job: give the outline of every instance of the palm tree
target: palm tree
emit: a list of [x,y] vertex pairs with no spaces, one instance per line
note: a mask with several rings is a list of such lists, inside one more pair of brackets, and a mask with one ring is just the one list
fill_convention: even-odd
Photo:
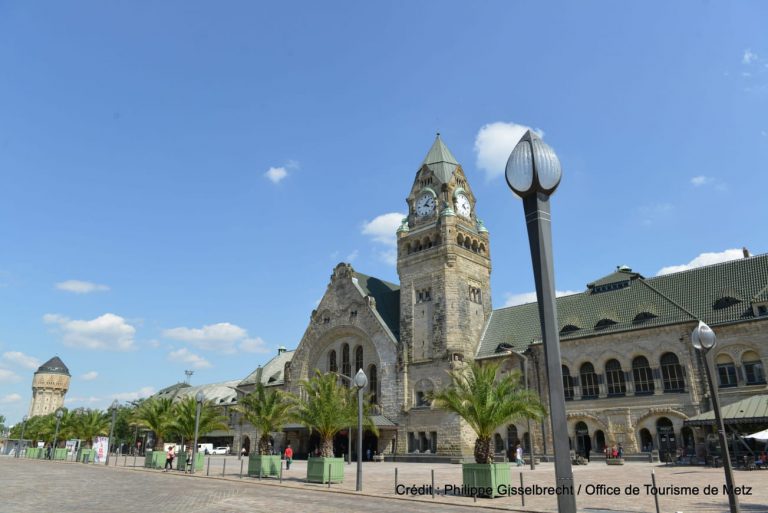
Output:
[[[299,385],[303,394],[290,396],[293,407],[291,418],[319,434],[321,441],[321,457],[333,457],[333,438],[339,431],[357,423],[357,410],[356,389],[340,385],[338,376],[330,373],[324,375],[318,370],[310,380],[302,380]],[[364,403],[363,417],[366,428],[378,436],[378,430],[370,418],[371,406],[367,399]]]
[[269,445],[270,433],[280,431],[290,418],[291,401],[286,395],[273,389],[268,392],[262,383],[259,383],[255,390],[240,399],[238,404],[235,408],[247,421],[251,423],[260,435],[258,449],[260,455],[270,455]]
[[539,419],[546,415],[546,411],[536,394],[523,388],[519,372],[515,371],[497,379],[499,364],[491,363],[482,365],[474,361],[471,365],[451,372],[452,382],[446,389],[432,395],[435,405],[457,414],[468,423],[477,435],[474,450],[475,461],[480,464],[493,463],[492,437],[497,427],[515,419]]
[[152,397],[142,402],[136,411],[135,418],[139,425],[149,429],[155,433],[155,450],[163,450],[163,439],[167,435],[172,419],[173,402],[171,398],[162,398]]
[[[193,441],[195,432],[195,422],[197,401],[194,396],[188,396],[177,402],[173,407],[171,420],[168,425],[168,430],[180,436],[185,440],[189,441]],[[221,414],[219,410],[212,401],[204,401],[201,406],[198,434],[201,435],[217,430],[224,430],[228,429],[227,418]]]
[[100,410],[85,410],[78,413],[74,424],[74,428],[79,438],[86,441],[88,448],[92,448],[94,438],[108,434],[110,423],[110,415]]

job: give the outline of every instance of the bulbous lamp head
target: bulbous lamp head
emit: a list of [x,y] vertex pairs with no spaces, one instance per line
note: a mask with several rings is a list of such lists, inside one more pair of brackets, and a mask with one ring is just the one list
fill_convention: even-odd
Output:
[[111,410],[115,410],[119,407],[119,403],[117,399],[115,399],[111,405],[110,408]]
[[692,345],[697,349],[706,351],[712,349],[716,344],[716,337],[714,332],[708,325],[701,321],[700,320],[698,326],[692,331],[691,337]]
[[195,398],[198,403],[202,403],[204,400],[204,395],[202,391],[198,391],[195,397]]
[[367,385],[368,381],[367,377],[361,368],[357,373],[354,378],[354,383],[357,388],[363,388]]
[[64,412],[60,409],[56,411],[55,416],[58,418],[56,419],[61,419],[63,416]]
[[558,158],[552,148],[543,142],[538,135],[528,129],[510,154],[506,167],[505,174],[508,185],[518,196],[523,197],[539,192],[549,195],[553,193],[559,184],[562,176],[561,166]]
[[25,423],[28,419],[28,416],[26,415],[24,415],[22,419]]

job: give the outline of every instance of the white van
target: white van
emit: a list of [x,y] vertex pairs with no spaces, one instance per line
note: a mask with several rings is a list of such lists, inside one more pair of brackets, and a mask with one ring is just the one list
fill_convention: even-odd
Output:
[[204,454],[210,454],[212,453],[214,448],[212,443],[199,443],[198,446],[198,452]]

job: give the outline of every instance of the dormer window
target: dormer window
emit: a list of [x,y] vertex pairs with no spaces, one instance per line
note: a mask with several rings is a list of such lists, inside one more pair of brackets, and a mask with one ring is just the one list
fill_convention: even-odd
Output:
[[657,317],[658,316],[648,311],[644,311],[639,313],[634,317],[633,322],[633,323],[637,324],[642,323]]
[[736,297],[726,296],[718,299],[714,302],[713,307],[715,309],[723,309],[732,306],[741,302],[741,300]]
[[579,330],[580,328],[579,327],[572,324],[566,324],[560,331],[560,335],[565,335]]
[[617,324],[617,322],[609,318],[604,318],[597,322],[595,326],[595,330],[600,330],[605,329],[616,324]]

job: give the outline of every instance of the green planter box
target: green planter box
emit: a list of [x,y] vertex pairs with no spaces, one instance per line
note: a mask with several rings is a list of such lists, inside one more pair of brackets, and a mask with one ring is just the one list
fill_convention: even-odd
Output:
[[77,457],[77,461],[80,462],[92,462],[94,451],[93,449],[80,449],[78,452]]
[[344,462],[343,458],[327,458],[319,457],[317,458],[310,458],[307,463],[307,481],[318,483],[339,483],[343,482],[344,472]]
[[147,450],[145,454],[145,462],[144,467],[149,468],[156,468],[162,469],[165,465],[165,451],[159,451]]
[[470,488],[478,489],[477,496],[496,498],[503,495],[499,493],[499,486],[505,487],[510,485],[511,480],[509,463],[480,464],[474,463],[464,463],[462,467],[463,484]]
[[279,477],[281,465],[281,459],[280,455],[261,455],[253,454],[249,456],[248,465],[248,476],[253,477],[275,477]]
[[[182,453],[176,458],[177,464],[177,469],[181,471],[185,471],[189,470],[188,466],[191,462],[187,461],[187,453]],[[195,471],[199,471],[203,469],[204,465],[204,453],[197,453],[195,457],[196,459]],[[163,467],[165,464],[165,459],[163,459]]]
[[57,448],[54,450],[53,459],[56,460],[61,460],[65,461],[67,458],[67,449],[65,448]]
[[43,453],[43,449],[35,447],[31,447],[26,449],[25,456],[28,458],[33,459],[37,459],[41,458]]

